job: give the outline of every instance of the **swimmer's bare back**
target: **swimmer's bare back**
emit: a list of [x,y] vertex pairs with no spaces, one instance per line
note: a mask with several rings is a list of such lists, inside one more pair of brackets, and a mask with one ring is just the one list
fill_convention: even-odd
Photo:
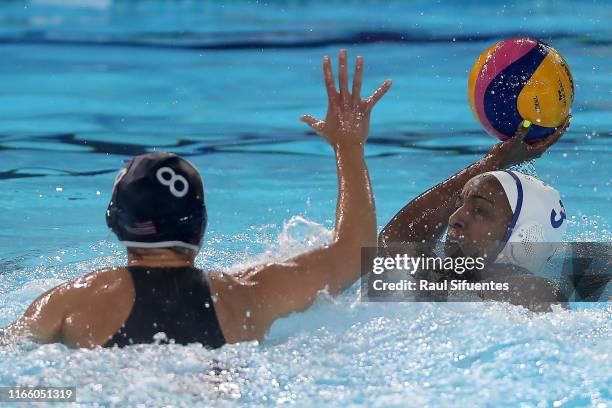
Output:
[[[348,91],[347,51],[341,50],[339,56],[339,92],[335,85],[329,57],[325,57],[323,63],[324,76],[328,99],[328,110],[324,121],[306,115],[299,118],[309,125],[332,146],[335,152],[338,178],[338,197],[334,238],[330,244],[281,262],[255,266],[233,275],[216,272],[207,273],[207,279],[219,324],[227,343],[262,339],[273,322],[278,318],[307,309],[321,290],[326,290],[331,294],[338,294],[360,277],[360,251],[362,247],[376,245],[376,221],[374,199],[364,155],[364,146],[368,133],[371,110],[392,85],[388,80],[367,99],[360,98],[363,70],[363,58],[357,57],[352,89]],[[7,342],[11,338],[25,336],[39,342],[62,342],[73,347],[93,347],[105,344],[121,327],[129,317],[135,301],[135,288],[129,272],[126,268],[113,268],[93,272],[83,277],[63,284],[43,294],[28,308],[23,317],[11,325],[0,337],[0,342]],[[141,266],[184,266],[192,263],[193,258],[180,265],[148,265],[143,259],[134,261]],[[128,264],[135,265],[132,261],[128,251]]]

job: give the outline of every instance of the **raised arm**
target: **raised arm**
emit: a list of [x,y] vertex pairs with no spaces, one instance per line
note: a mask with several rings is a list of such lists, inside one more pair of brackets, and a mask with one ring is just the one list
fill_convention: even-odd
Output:
[[531,145],[524,143],[524,138],[528,133],[530,124],[527,120],[520,124],[514,137],[506,141],[496,144],[487,155],[443,182],[429,189],[410,202],[399,211],[384,228],[378,238],[378,244],[381,249],[395,243],[408,243],[435,242],[446,229],[449,218],[456,209],[456,201],[466,182],[477,175],[490,171],[498,170],[539,157],[553,144],[559,139],[569,125],[570,116],[550,137]]
[[318,292],[325,289],[336,295],[360,277],[360,248],[376,245],[376,222],[374,200],[364,156],[364,146],[368,133],[370,113],[375,104],[389,89],[391,82],[387,81],[364,101],[360,96],[363,68],[363,58],[357,58],[352,90],[349,94],[346,50],[341,50],[339,56],[339,74],[340,90],[336,90],[329,58],[325,57],[323,63],[324,75],[328,98],[328,108],[325,120],[318,120],[309,115],[301,116],[301,120],[308,124],[331,145],[335,152],[338,177],[338,197],[334,238],[331,244],[295,257],[284,262],[257,266],[235,275],[235,284],[228,283],[228,275],[209,275],[211,285],[219,300],[215,306],[227,341],[232,342],[262,338],[274,320],[294,312],[303,311],[312,304]]

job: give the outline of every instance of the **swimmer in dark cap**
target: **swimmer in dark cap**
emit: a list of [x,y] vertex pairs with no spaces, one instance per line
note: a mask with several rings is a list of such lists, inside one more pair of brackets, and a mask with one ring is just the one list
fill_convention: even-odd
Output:
[[[486,272],[460,275],[452,272],[449,277],[477,282],[499,279],[508,283],[510,289],[506,292],[491,292],[479,295],[490,300],[503,300],[539,311],[548,310],[552,304],[564,304],[566,300],[551,280],[536,275],[556,249],[567,226],[567,216],[559,192],[538,179],[507,168],[539,157],[562,136],[569,125],[569,116],[554,134],[545,139],[530,145],[523,141],[529,132],[530,123],[526,121],[520,124],[514,137],[497,144],[482,158],[465,169],[419,195],[398,212],[380,233],[378,241],[379,251],[384,254],[396,251],[402,246],[427,256],[431,256],[436,243],[446,234],[444,249],[445,255],[452,257],[481,257],[486,260]],[[449,278],[446,274],[434,275],[441,279]]]
[[360,98],[364,59],[357,57],[352,90],[348,89],[347,55],[344,50],[339,53],[339,93],[336,89],[329,58],[324,57],[323,66],[328,98],[328,108],[325,120],[317,120],[310,116],[300,117],[333,147],[336,155],[339,191],[333,243],[282,262],[254,266],[233,275],[216,272],[205,273],[194,267],[194,259],[201,246],[207,219],[202,181],[196,168],[181,157],[168,153],[152,153],[135,157],[117,176],[107,214],[107,223],[128,250],[128,263],[126,267],[99,270],[50,290],[35,300],[22,317],[4,332],[4,343],[9,338],[29,338],[39,342],[61,342],[73,347],[122,346],[131,344],[175,341],[180,344],[199,343],[214,349],[228,343],[262,339],[273,322],[286,315],[307,309],[322,289],[336,295],[360,277],[360,248],[376,244],[376,224],[374,200],[364,156],[364,146],[367,137],[371,110],[391,86],[388,80],[366,100]]

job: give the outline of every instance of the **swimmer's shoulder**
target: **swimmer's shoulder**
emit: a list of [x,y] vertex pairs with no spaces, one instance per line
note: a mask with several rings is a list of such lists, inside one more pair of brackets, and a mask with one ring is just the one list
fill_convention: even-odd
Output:
[[[103,340],[98,343],[88,343],[84,341],[86,328],[98,326],[110,332],[115,326],[119,327],[129,312],[133,303],[133,286],[130,279],[129,273],[121,268],[114,269],[104,269],[93,271],[83,276],[63,283],[47,291],[38,297],[25,312],[22,318],[12,325],[21,333],[27,333],[25,336],[35,341],[45,343],[59,341],[69,345],[91,345],[102,344]],[[98,336],[102,339],[109,334],[104,333]],[[105,326],[114,326],[109,328]]]
[[32,304],[31,309],[37,309],[43,307],[53,310],[53,314],[60,315],[64,318],[73,314],[77,311],[83,311],[95,308],[104,308],[111,304],[133,304],[134,290],[133,283],[130,275],[126,268],[118,268],[106,268],[92,271],[83,276],[65,282],[51,289],[43,294]]
[[560,305],[567,308],[567,299],[552,280],[541,276],[534,275],[526,270],[515,265],[499,264],[488,265],[486,270],[481,276],[482,282],[491,281],[503,283],[507,283],[509,287],[509,291],[481,293],[481,298],[489,300],[505,301],[515,305],[522,306],[537,312],[550,312],[552,305]]
[[527,272],[523,273],[513,273],[503,276],[503,268],[490,269],[489,272],[494,272],[487,276],[488,280],[508,283],[509,289],[507,293],[497,294],[505,299],[500,299],[516,305],[520,305],[534,311],[543,312],[550,311],[552,305],[560,305],[566,308],[568,300],[561,292],[557,285],[551,280],[545,277],[537,276]]
[[96,270],[67,283],[63,299],[66,309],[63,319],[61,341],[70,346],[83,347],[91,347],[104,344],[119,328],[129,316],[135,301],[135,292],[133,282],[130,274],[126,268],[119,267]]
[[508,277],[507,280],[510,284],[519,290],[519,292],[527,295],[531,295],[532,298],[539,299],[543,301],[556,303],[563,302],[568,302],[562,294],[557,285],[550,279],[544,277],[527,274],[524,275],[517,275]]
[[111,268],[105,268],[92,271],[82,276],[66,282],[54,288],[58,294],[67,295],[82,295],[86,296],[101,292],[112,292],[121,289],[124,285],[133,286],[131,276],[126,267],[113,267]]
[[106,268],[104,269],[94,270],[87,274],[62,283],[48,290],[40,296],[35,302],[40,301],[47,303],[57,298],[73,298],[80,295],[88,295],[100,288],[106,285],[115,284],[114,287],[116,287],[131,281],[128,270],[124,268]]

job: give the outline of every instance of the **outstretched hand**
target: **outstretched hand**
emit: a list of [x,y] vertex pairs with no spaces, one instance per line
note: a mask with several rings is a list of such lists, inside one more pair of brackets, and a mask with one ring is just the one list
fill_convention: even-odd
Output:
[[510,139],[497,144],[490,150],[489,154],[495,158],[500,168],[504,168],[538,158],[551,146],[558,141],[569,126],[572,115],[568,115],[564,122],[557,128],[553,134],[539,141],[529,144],[525,143],[525,138],[529,132],[530,126],[526,121],[521,122],[514,136]]
[[363,75],[363,57],[357,56],[351,92],[349,94],[348,85],[347,50],[339,50],[339,80],[340,88],[338,93],[336,89],[329,56],[325,56],[323,60],[323,69],[328,98],[328,107],[325,120],[319,120],[309,115],[302,115],[299,119],[313,128],[315,132],[327,140],[334,148],[343,144],[364,144],[368,135],[371,110],[391,86],[391,80],[387,80],[368,98],[362,100],[360,95]]

